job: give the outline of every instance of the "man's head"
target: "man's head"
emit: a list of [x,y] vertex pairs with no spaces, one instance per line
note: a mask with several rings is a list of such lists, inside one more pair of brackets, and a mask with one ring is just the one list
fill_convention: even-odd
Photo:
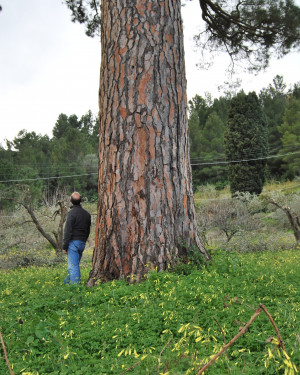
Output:
[[81,195],[77,192],[73,192],[71,196],[70,200],[73,205],[79,205],[81,201]]

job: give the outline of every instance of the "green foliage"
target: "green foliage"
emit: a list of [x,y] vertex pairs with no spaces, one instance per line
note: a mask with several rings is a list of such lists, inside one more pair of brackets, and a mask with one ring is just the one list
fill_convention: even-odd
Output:
[[[200,0],[200,4],[204,26],[197,38],[198,44],[203,53],[208,49],[212,52],[224,51],[229,54],[232,60],[240,62],[244,58],[249,64],[249,70],[255,70],[264,69],[268,64],[271,55],[276,54],[279,58],[299,46],[299,39],[300,10],[293,0],[262,0],[254,2],[243,1],[245,2],[235,1],[230,2],[222,1]],[[100,0],[63,0],[72,12],[72,21],[86,25],[86,35],[93,37],[100,34]]]
[[[0,324],[9,359],[15,373],[32,374],[120,374],[126,371],[131,374],[196,374],[202,365],[222,348],[224,341],[228,342],[239,332],[239,327],[249,320],[253,313],[249,306],[257,308],[260,303],[264,304],[273,317],[283,339],[290,361],[282,352],[278,354],[275,340],[269,340],[270,336],[276,338],[275,331],[266,316],[262,314],[253,322],[246,334],[240,337],[208,370],[207,374],[283,374],[291,362],[299,368],[300,362],[299,337],[297,331],[300,303],[298,289],[300,281],[300,253],[295,251],[269,252],[243,255],[231,254],[215,251],[213,255],[214,263],[186,275],[164,272],[151,272],[141,284],[129,285],[122,281],[114,281],[89,289],[82,285],[74,286],[63,286],[63,280],[67,265],[45,268],[32,267],[0,273]],[[83,281],[87,280],[90,266],[82,266]],[[6,362],[0,360],[0,373],[7,373]]]
[[216,52],[223,51],[229,54],[233,62],[237,61],[239,64],[243,59],[248,62],[250,71],[263,69],[268,65],[270,57],[276,55],[280,57],[299,46],[299,39],[300,10],[293,0],[281,0],[237,1],[222,1],[200,0],[200,4],[202,11],[202,17],[205,22],[204,31],[203,28],[197,38],[199,47],[204,51]]
[[52,248],[46,248],[38,250],[36,249],[29,249],[28,251],[15,248],[10,250],[8,254],[0,252],[0,269],[5,270],[12,269],[20,267],[41,266],[52,265],[62,260],[58,258]]
[[[224,130],[228,121],[228,113],[230,101],[237,95],[231,92],[229,94],[213,100],[208,93],[204,99],[197,94],[189,103],[189,120],[190,152],[192,168],[194,191],[200,186],[209,183],[225,185],[228,179],[226,165],[224,162]],[[293,154],[285,158],[277,156],[287,153],[298,151],[300,143],[297,134],[297,121],[295,116],[289,116],[287,110],[288,104],[295,107],[294,103],[300,98],[300,93],[299,84],[295,84],[293,88],[288,89],[281,76],[278,75],[274,77],[273,82],[259,93],[259,101],[262,107],[266,123],[269,152],[269,156],[266,160],[265,178],[269,180],[273,179],[280,180],[292,179],[299,173],[294,169],[298,163]],[[289,117],[289,121],[284,120],[285,111]],[[251,157],[256,155],[255,151],[249,150]],[[285,138],[285,147],[282,142],[284,133],[286,133]],[[247,145],[250,149],[251,144]]]
[[94,199],[97,189],[98,155],[98,122],[90,111],[79,119],[76,115],[68,116],[64,114],[60,114],[53,129],[53,137],[38,135],[34,132],[20,131],[17,137],[12,141],[7,141],[7,149],[0,148],[0,181],[9,181],[0,185],[2,194],[0,198],[0,205],[3,209],[12,207],[14,186],[21,183],[27,185],[30,189],[32,199],[39,203],[43,197],[45,190],[49,196],[61,187],[70,192],[76,190],[81,191],[86,197]]
[[205,260],[202,253],[200,251],[196,246],[193,246],[186,249],[186,256],[182,258],[177,259],[173,259],[173,264],[170,268],[170,271],[180,275],[188,275],[192,273],[192,272],[196,270],[200,270],[205,264]]
[[[259,93],[259,99],[263,107],[266,118],[268,130],[268,138],[269,150],[271,155],[276,155],[282,147],[281,136],[279,128],[283,121],[283,117],[288,100],[288,95],[286,89],[286,85],[283,81],[283,77],[278,75],[273,79],[273,83]],[[281,178],[284,173],[282,158],[267,159],[268,174],[274,178]]]
[[300,98],[291,97],[285,110],[283,120],[283,124],[278,128],[282,136],[281,138],[282,146],[281,152],[288,155],[284,156],[283,160],[286,162],[285,168],[286,170],[286,174],[291,180],[296,176],[300,176],[300,155],[299,151],[300,139]]
[[231,100],[227,126],[225,132],[224,139],[226,156],[228,161],[231,162],[228,167],[228,177],[230,184],[230,188],[233,195],[237,192],[248,192],[252,194],[260,194],[262,190],[265,179],[265,173],[266,157],[268,153],[267,131],[265,118],[257,97],[254,92],[247,95],[242,92]]
[[226,168],[222,165],[214,165],[214,161],[223,156],[224,152],[224,145],[223,141],[224,137],[225,121],[227,117],[228,100],[222,97],[213,101],[208,96],[204,99],[197,94],[189,103],[189,108],[190,116],[189,121],[191,152],[190,150],[193,178],[193,183],[195,187],[207,183],[215,183],[218,181],[226,182]]
[[85,24],[86,28],[86,35],[92,37],[96,35],[100,35],[100,0],[65,0],[66,4],[72,13],[72,21],[82,23],[80,24]]

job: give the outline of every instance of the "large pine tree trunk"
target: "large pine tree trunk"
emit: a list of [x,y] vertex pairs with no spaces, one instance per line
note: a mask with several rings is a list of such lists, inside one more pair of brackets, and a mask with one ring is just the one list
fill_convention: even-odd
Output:
[[207,259],[209,257],[199,236],[195,215],[189,154],[186,85],[180,0],[102,0],[101,8],[102,28],[101,33],[102,53],[99,96],[100,118],[99,185],[98,212],[95,249],[93,259],[93,268],[87,285],[93,285],[99,278],[105,281],[115,278],[129,277],[140,279],[151,267],[163,271],[176,255],[183,255],[187,246],[196,245]]

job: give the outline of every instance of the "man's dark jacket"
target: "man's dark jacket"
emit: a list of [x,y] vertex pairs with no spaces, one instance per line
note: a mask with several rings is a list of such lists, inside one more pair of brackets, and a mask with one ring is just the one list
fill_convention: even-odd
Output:
[[66,222],[64,230],[63,249],[66,250],[68,249],[69,242],[73,240],[78,240],[86,242],[88,238],[90,233],[91,219],[91,215],[84,209],[83,209],[81,205],[73,205],[68,213]]

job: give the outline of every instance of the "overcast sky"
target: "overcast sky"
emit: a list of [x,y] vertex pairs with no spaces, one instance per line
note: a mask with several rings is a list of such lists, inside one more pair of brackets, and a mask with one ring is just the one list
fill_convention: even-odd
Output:
[[[100,43],[98,39],[85,36],[83,26],[71,22],[70,12],[61,0],[0,0],[3,9],[0,13],[0,120],[1,128],[0,141],[4,147],[4,139],[12,140],[21,129],[51,136],[52,129],[60,113],[83,115],[90,109],[95,115],[98,110],[98,94],[100,63]],[[225,72],[228,62],[224,56],[216,60],[216,64],[208,70],[200,70],[195,66],[202,56],[197,52],[192,38],[201,23],[201,15],[198,0],[194,0],[183,7],[187,79],[188,83],[188,98],[190,99],[196,94],[203,95],[207,92],[218,98],[222,93],[217,89],[227,79]],[[276,74],[283,75],[286,84],[293,84],[300,81],[300,53],[293,53],[281,60],[272,62],[270,68],[259,76],[243,75],[243,88],[247,91],[257,91],[268,86]]]

